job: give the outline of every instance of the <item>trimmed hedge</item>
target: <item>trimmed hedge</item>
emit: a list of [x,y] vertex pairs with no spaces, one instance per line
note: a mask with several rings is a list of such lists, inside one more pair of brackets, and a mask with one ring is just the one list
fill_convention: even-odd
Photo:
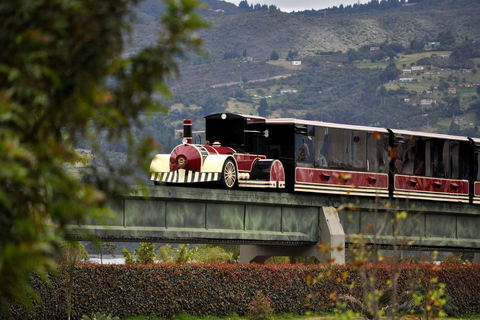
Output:
[[[338,294],[349,293],[342,279],[348,274],[347,282],[355,281],[360,284],[360,276],[355,268],[344,266],[327,267],[320,265],[302,265],[210,264],[163,264],[141,265],[104,265],[82,264],[74,268],[74,286],[72,318],[79,319],[82,315],[100,311],[120,317],[143,315],[153,315],[170,318],[181,313],[196,315],[226,315],[233,312],[244,315],[252,299],[258,291],[262,291],[271,301],[276,313],[294,313],[301,314],[308,310],[331,310],[332,304],[329,295],[334,292]],[[458,307],[461,314],[480,313],[480,265],[439,267],[412,265],[405,265],[401,268],[398,292],[402,292],[413,286],[428,288],[431,278],[438,277],[438,282],[446,283],[446,291],[453,304]],[[68,267],[61,266],[59,275],[51,278],[51,285],[47,286],[37,277],[31,281],[44,302],[34,308],[33,313],[28,313],[24,308],[11,308],[15,319],[65,319],[67,314],[65,276]],[[385,284],[390,277],[390,266],[381,266],[377,272],[378,284]],[[319,274],[331,273],[327,277],[310,286],[307,285],[307,277],[316,278]],[[362,288],[358,285],[353,293],[357,297],[362,297]],[[310,306],[306,304],[306,298],[309,294],[312,298]]]

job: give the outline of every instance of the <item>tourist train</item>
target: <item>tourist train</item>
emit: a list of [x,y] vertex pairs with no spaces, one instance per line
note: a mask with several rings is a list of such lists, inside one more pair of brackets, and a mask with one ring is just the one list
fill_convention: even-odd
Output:
[[240,188],[264,188],[294,192],[309,192],[326,194],[434,200],[480,204],[480,174],[478,170],[480,159],[480,139],[467,137],[399,130],[294,119],[269,119],[256,116],[227,113],[220,113],[206,116],[204,141],[193,141],[192,120],[184,120],[183,143],[174,148],[170,154],[157,154],[150,165],[151,180],[156,184],[165,183],[190,185],[215,183],[227,189]]

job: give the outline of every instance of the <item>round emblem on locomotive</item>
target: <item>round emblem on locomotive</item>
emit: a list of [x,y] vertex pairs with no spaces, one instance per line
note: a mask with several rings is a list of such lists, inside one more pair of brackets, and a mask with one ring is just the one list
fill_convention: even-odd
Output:
[[183,166],[186,162],[186,158],[183,156],[181,156],[177,158],[177,163],[179,166]]

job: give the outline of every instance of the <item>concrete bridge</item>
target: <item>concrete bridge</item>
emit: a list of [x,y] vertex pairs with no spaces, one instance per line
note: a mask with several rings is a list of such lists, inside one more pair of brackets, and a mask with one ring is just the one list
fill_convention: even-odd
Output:
[[[241,245],[241,262],[263,262],[270,256],[314,256],[322,262],[332,258],[337,263],[345,263],[345,251],[322,252],[316,249],[317,242],[329,243],[333,247],[342,247],[356,241],[361,236],[367,243],[390,247],[410,242],[409,248],[419,248],[425,250],[456,250],[480,252],[480,206],[462,204],[412,200],[400,201],[377,198],[346,197],[312,194],[297,194],[264,191],[191,188],[160,185],[156,186],[131,186],[129,191],[119,197],[111,204],[115,215],[103,223],[93,222],[78,226],[70,226],[70,235],[75,239],[88,239],[88,233],[93,234],[104,241],[136,241],[196,243],[225,243]],[[475,252],[475,261],[480,262],[480,254]],[[395,217],[402,217],[397,222]]]

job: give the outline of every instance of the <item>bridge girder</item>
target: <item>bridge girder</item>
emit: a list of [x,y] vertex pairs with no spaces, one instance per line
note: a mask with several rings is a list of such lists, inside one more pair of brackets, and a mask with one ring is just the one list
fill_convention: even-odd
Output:
[[[390,200],[382,198],[343,197],[330,195],[287,193],[245,190],[231,190],[161,186],[131,186],[127,194],[120,195],[112,204],[114,216],[103,224],[96,222],[70,227],[70,236],[76,239],[88,239],[88,232],[105,241],[141,241],[197,243],[221,243],[261,245],[299,245],[312,246],[321,241],[332,241],[327,232],[320,227],[325,208],[336,208],[346,243],[358,241],[359,235],[368,242],[386,246],[391,246],[409,242],[419,248],[480,251],[480,206],[464,204],[414,200]],[[403,211],[407,212],[407,218],[394,222],[397,215]]]

